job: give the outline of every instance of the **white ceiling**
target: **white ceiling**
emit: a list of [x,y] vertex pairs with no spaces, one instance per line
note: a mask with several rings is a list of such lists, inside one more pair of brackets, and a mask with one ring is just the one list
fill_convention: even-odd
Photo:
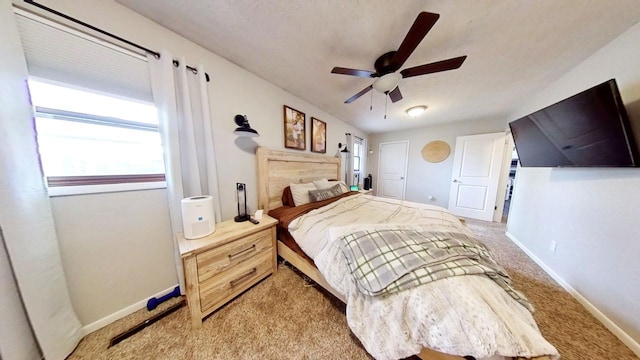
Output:
[[[637,0],[454,0],[440,1],[410,0],[270,0],[266,1],[246,0],[181,1],[169,0],[116,0],[124,5],[333,115],[369,133],[377,133],[443,123],[505,116],[517,108],[527,97],[532,96],[640,20],[640,7]],[[404,99],[387,105],[387,119],[384,119],[385,96],[380,93],[367,94],[350,104],[343,102],[372,83],[372,79],[329,73],[334,66],[374,71],[373,63],[381,54],[397,49],[420,11],[438,13],[441,17],[402,67],[406,68],[463,55],[469,56],[460,69],[404,79],[399,83]],[[421,117],[409,118],[404,111],[414,105],[426,105],[430,108]]]

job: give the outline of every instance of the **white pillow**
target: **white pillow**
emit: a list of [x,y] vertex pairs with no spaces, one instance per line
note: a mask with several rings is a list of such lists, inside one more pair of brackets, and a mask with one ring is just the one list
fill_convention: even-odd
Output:
[[332,186],[329,181],[325,178],[322,179],[313,181],[313,183],[317,188],[318,189],[327,189],[332,187]]
[[340,188],[341,188],[343,193],[346,193],[350,191],[349,187],[348,187],[344,181],[330,181],[325,178],[323,179],[317,180],[313,182],[317,188],[318,189],[327,189],[332,187],[337,184],[340,184]]
[[294,203],[295,206],[299,206],[310,202],[309,191],[312,190],[317,190],[317,186],[312,183],[290,183],[290,188]]

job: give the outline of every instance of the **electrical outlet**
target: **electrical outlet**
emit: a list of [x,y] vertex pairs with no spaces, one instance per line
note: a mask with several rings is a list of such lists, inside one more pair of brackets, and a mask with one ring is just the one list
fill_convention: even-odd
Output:
[[555,253],[557,248],[557,242],[555,241],[551,241],[550,248],[551,251]]

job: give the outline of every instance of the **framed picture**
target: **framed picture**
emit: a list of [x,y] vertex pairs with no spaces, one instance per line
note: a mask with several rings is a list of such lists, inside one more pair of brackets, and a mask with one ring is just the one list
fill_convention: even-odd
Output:
[[319,153],[326,153],[326,131],[327,131],[325,122],[311,116],[311,151]]
[[306,148],[305,114],[284,104],[284,130],[285,148],[289,148],[301,150],[305,150]]

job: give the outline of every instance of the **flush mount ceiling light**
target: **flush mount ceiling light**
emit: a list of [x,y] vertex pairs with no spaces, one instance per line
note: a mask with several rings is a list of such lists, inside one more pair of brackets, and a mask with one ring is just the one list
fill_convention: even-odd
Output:
[[427,106],[421,105],[419,106],[412,107],[406,110],[406,113],[411,117],[416,117],[423,113],[427,108]]

